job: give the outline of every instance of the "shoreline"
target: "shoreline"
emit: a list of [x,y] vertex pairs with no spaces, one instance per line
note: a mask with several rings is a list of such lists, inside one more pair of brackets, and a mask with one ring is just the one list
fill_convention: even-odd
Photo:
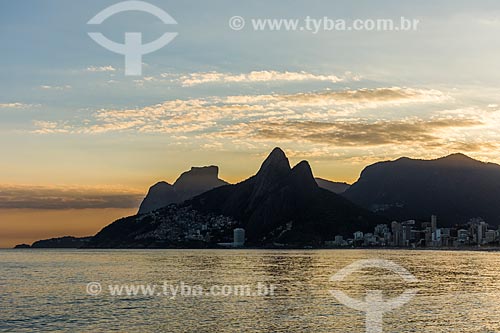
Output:
[[0,251],[5,250],[25,251],[50,250],[197,250],[201,251],[206,250],[275,250],[311,251],[324,250],[364,250],[373,251],[371,250],[380,251],[432,251],[455,252],[500,252],[500,247],[492,248],[467,247],[461,248],[448,247],[424,248],[413,248],[375,247],[338,247],[334,248],[328,247],[251,247],[226,248],[214,247],[201,248],[191,247],[179,248],[181,247],[159,248],[136,247],[130,248],[126,247],[92,248],[50,248],[0,248]]

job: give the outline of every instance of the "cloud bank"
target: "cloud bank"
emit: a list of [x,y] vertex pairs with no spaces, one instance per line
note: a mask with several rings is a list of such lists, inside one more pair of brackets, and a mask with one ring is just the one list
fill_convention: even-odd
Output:
[[108,133],[123,133],[161,135],[169,137],[172,144],[207,149],[225,149],[230,146],[252,151],[264,147],[279,145],[288,146],[305,156],[335,156],[339,158],[379,155],[402,156],[401,151],[414,156],[440,155],[458,151],[481,153],[483,158],[497,148],[500,138],[497,129],[500,124],[500,110],[485,104],[483,108],[475,107],[461,108],[453,96],[439,90],[404,87],[370,88],[314,91],[295,93],[213,96],[198,98],[169,100],[162,103],[133,109],[104,109],[95,111],[83,118],[76,118],[64,121],[36,120],[33,132],[39,134],[57,134],[104,135]]
[[18,185],[0,185],[0,209],[52,209],[56,210],[69,209],[85,209],[108,208],[133,208],[138,206],[142,198],[142,194],[121,189],[112,188],[63,186],[59,187]]

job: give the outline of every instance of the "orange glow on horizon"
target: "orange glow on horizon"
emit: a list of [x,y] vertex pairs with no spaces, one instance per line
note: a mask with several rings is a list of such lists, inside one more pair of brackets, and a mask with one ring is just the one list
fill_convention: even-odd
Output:
[[0,248],[11,248],[18,244],[25,243],[30,245],[35,241],[43,239],[66,236],[74,236],[81,237],[94,235],[105,226],[119,218],[136,214],[137,208],[120,209],[116,208],[108,208],[106,209],[89,209],[47,210],[15,209],[0,209],[0,230],[2,230],[0,237]]

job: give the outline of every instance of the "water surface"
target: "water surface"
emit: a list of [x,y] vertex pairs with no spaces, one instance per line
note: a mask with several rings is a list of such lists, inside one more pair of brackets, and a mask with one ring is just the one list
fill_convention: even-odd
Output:
[[[290,333],[365,332],[364,313],[346,307],[331,296],[329,289],[341,289],[352,297],[362,299],[367,290],[383,290],[385,297],[395,297],[411,286],[419,288],[419,294],[406,305],[384,315],[384,332],[500,332],[500,254],[482,252],[339,250],[298,251],[262,250],[1,250],[0,258],[0,332],[212,332],[285,332]],[[275,295],[255,297],[231,296],[178,297],[144,296],[111,296],[106,288],[110,284],[162,284],[165,280],[172,284],[200,285],[208,288],[213,285],[255,285],[259,283],[276,285]],[[383,270],[371,270],[353,274],[345,282],[333,283],[328,279],[339,270],[359,259],[389,259],[408,269],[420,281],[410,286],[400,278]],[[100,282],[104,289],[100,295],[92,296],[86,292],[86,285],[92,281]]]

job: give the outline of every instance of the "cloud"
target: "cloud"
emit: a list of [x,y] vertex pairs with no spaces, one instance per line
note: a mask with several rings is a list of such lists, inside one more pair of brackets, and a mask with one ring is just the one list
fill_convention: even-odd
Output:
[[500,27],[500,19],[497,17],[481,17],[475,20],[480,24],[483,25],[490,27]]
[[366,108],[370,107],[374,108],[388,104],[397,105],[411,103],[442,102],[449,100],[451,98],[440,91],[436,90],[415,89],[402,87],[391,87],[389,88],[364,89],[335,91],[329,90],[324,91],[292,94],[286,94],[243,96],[231,96],[227,98],[227,103],[265,103],[273,105],[290,106],[340,106],[349,105]]
[[32,104],[27,104],[18,102],[15,102],[11,103],[0,103],[0,109],[23,109],[32,107],[36,106]]
[[223,97],[212,97],[182,100],[173,100],[158,104],[136,109],[112,110],[114,109],[98,110],[92,114],[90,119],[77,120],[61,122],[45,121],[38,121],[34,122],[36,128],[35,133],[43,134],[52,133],[75,133],[92,134],[112,132],[134,131],[140,133],[179,133],[186,134],[205,131],[218,132],[228,124],[241,123],[248,123],[254,121],[327,121],[335,118],[349,116],[363,109],[374,108],[385,106],[399,106],[404,104],[433,103],[439,103],[449,98],[438,90],[426,90],[396,87],[386,88],[332,91],[328,90],[294,94],[252,95],[242,95]]
[[[40,134],[84,134],[93,135],[118,132],[167,135],[175,144],[216,149],[230,145],[255,151],[260,146],[289,145],[302,146],[301,151],[311,150],[310,157],[323,158],[334,156],[381,156],[394,157],[404,151],[415,156],[446,154],[450,151],[472,152],[486,154],[499,146],[500,136],[497,129],[500,123],[500,111],[490,108],[441,109],[447,106],[456,104],[454,99],[439,90],[402,87],[387,87],[383,88],[348,90],[327,90],[290,94],[240,95],[222,97],[216,96],[193,99],[179,99],[134,109],[106,109],[98,110],[82,118],[59,121],[36,121],[34,132]],[[413,116],[416,108],[422,106],[428,111]]]
[[41,85],[40,88],[44,90],[58,90],[56,91],[67,90],[72,89],[72,86],[70,85],[59,86],[45,85]]
[[[332,82],[334,83],[341,82],[348,80],[360,81],[360,77],[348,72],[341,76],[331,75],[320,75],[309,73],[304,71],[296,72],[291,72],[287,71],[281,72],[272,70],[268,71],[253,71],[248,73],[238,74],[214,72],[216,71],[208,72],[192,73],[181,76],[175,79],[180,82],[182,86],[187,87],[204,84],[213,83],[221,84],[222,83],[258,83],[281,82],[321,81]],[[176,77],[169,73],[165,73],[161,75],[164,78],[169,78]]]
[[0,209],[75,209],[110,208],[131,208],[138,207],[143,194],[125,189],[114,188],[63,186],[57,187],[41,186],[19,185],[0,185]]
[[85,69],[89,72],[112,72],[117,71],[115,70],[117,69],[112,66],[90,66]]
[[142,87],[146,84],[145,83],[151,82],[155,82],[160,80],[153,76],[145,76],[140,79],[134,80],[133,81],[137,86]]
[[46,121],[34,120],[34,125],[37,129],[33,133],[40,134],[44,134],[65,133],[70,133],[71,131],[71,127],[66,126],[61,123],[52,121]]
[[483,125],[480,121],[473,119],[458,119],[442,118],[425,120],[419,119],[393,120],[383,120],[372,122],[358,120],[352,121],[318,122],[313,121],[299,122],[255,122],[247,124],[243,124],[222,134],[234,137],[250,137],[263,140],[280,141],[311,142],[332,145],[336,147],[371,147],[385,145],[417,144],[430,146],[443,144],[441,131],[450,128],[466,128]]

